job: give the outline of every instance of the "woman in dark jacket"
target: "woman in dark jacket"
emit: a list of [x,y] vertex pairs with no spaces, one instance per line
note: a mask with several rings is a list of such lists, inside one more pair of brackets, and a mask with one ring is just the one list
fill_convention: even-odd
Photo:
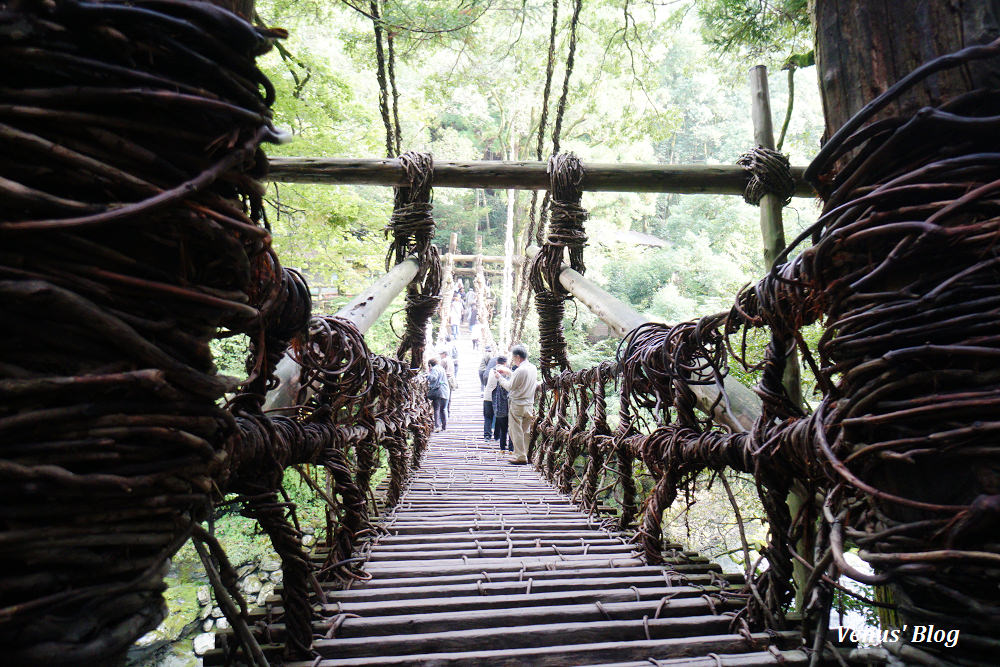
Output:
[[[494,422],[494,430],[493,435],[495,440],[499,441],[501,451],[508,449],[513,452],[513,444],[508,442],[508,392],[494,379],[486,385],[488,390],[493,383],[492,394],[492,402]],[[503,368],[508,360],[503,356],[499,356],[496,366]]]

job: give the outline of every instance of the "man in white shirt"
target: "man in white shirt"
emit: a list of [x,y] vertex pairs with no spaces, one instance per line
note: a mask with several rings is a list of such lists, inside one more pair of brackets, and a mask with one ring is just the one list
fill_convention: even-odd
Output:
[[527,445],[533,417],[534,398],[537,385],[537,370],[527,359],[528,354],[525,345],[517,344],[511,350],[512,361],[516,368],[513,372],[505,368],[495,368],[493,372],[498,374],[498,384],[508,391],[509,434],[514,448],[514,457],[508,462],[519,465],[527,463]]

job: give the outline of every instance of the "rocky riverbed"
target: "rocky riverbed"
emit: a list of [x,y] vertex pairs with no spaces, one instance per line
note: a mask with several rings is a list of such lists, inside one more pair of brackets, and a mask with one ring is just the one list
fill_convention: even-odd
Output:
[[[200,565],[177,563],[167,577],[168,589],[165,594],[169,612],[162,624],[139,639],[129,651],[126,667],[201,667],[202,655],[215,646],[215,632],[229,628],[229,623],[214,599],[214,594]],[[258,561],[245,563],[236,568],[239,588],[249,606],[262,606],[283,580],[281,564],[276,555],[271,554]],[[304,527],[303,544],[309,548],[315,540],[310,528]]]

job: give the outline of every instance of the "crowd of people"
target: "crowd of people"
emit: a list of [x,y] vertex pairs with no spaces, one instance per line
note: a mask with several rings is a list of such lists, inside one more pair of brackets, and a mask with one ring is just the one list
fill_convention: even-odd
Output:
[[498,442],[501,451],[510,450],[514,456],[508,461],[513,464],[527,464],[527,445],[532,417],[535,390],[537,386],[537,369],[528,360],[528,352],[524,345],[518,344],[511,347],[508,367],[508,357],[503,355],[492,356],[492,350],[488,345],[484,352],[479,371],[479,375],[483,392],[484,440]]
[[474,350],[479,349],[480,343],[484,336],[486,323],[480,321],[479,304],[475,290],[471,286],[467,291],[460,280],[454,293],[448,314],[451,337],[457,340],[460,327],[464,324],[468,326],[468,330],[472,341]]
[[[537,369],[528,360],[528,349],[520,343],[511,347],[508,354],[495,354],[491,345],[485,345],[478,370],[483,402],[483,436],[485,441],[498,443],[500,451],[511,451],[509,462],[516,465],[527,464],[527,445],[533,414],[534,396],[537,384]],[[428,397],[433,403],[435,419],[435,431],[446,431],[450,410],[451,396],[457,387],[458,354],[457,343],[460,327],[466,323],[473,343],[473,349],[478,350],[487,324],[479,321],[478,305],[474,289],[465,290],[460,282],[448,311],[450,333],[436,356],[428,360]]]

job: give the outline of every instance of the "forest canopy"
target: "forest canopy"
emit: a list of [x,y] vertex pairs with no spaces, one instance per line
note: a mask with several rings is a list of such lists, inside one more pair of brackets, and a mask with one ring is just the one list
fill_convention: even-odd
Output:
[[[398,116],[401,149],[427,151],[440,160],[536,159],[554,6],[558,5],[542,159],[552,152],[557,108],[565,83],[575,4],[572,0],[472,0],[456,3],[409,1],[320,3],[310,0],[268,0],[258,3],[259,20],[288,29],[291,37],[262,61],[277,89],[276,122],[292,132],[293,141],[270,149],[272,155],[382,157],[387,153],[386,132]],[[779,68],[810,49],[805,2],[760,3],[725,0],[668,3],[603,0],[580,3],[572,65],[558,140],[560,150],[575,152],[583,161],[679,164],[731,164],[753,144],[747,75],[750,64],[768,64],[776,129],[781,127],[787,105],[789,77]],[[763,271],[756,210],[734,197],[587,193],[590,276],[650,315],[675,321],[720,308],[738,287]],[[383,227],[391,211],[389,188],[270,185],[268,197],[276,244],[284,262],[302,269],[314,286],[355,294],[383,269]],[[434,198],[439,243],[443,248],[451,231],[458,232],[460,252],[472,252],[478,233],[488,254],[502,254],[508,200],[506,191],[437,189]],[[818,147],[823,124],[813,68],[802,70],[783,150],[795,165],[806,163]],[[516,253],[523,251],[532,195],[516,192],[513,222]],[[797,201],[786,212],[788,233],[797,232],[814,213],[810,204]],[[384,75],[389,54],[392,81],[386,81],[388,124],[381,111],[377,27]],[[653,245],[616,242],[624,232],[639,232],[661,240]]]

